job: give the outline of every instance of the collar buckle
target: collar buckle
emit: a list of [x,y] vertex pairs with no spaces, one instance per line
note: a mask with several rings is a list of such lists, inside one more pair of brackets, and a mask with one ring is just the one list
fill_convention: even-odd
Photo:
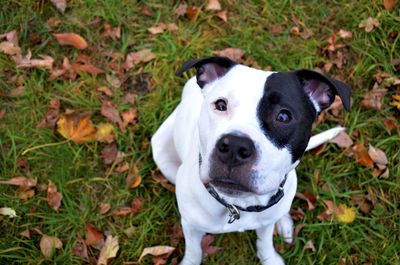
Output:
[[229,211],[229,217],[230,217],[228,221],[229,224],[233,223],[235,221],[240,219],[240,214],[239,210],[234,206],[236,205],[229,204],[231,205],[227,205],[226,207]]

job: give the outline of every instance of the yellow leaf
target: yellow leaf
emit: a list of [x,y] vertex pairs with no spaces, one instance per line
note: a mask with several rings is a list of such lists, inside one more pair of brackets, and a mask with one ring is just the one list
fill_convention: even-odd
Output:
[[68,115],[61,115],[60,119],[57,122],[57,131],[65,138],[71,140],[76,143],[79,144],[95,140],[96,130],[94,127],[89,115],[87,114],[79,115],[73,114]]
[[100,123],[98,126],[97,124],[96,140],[102,142],[112,143],[115,140],[114,129],[113,125],[110,123]]
[[337,207],[340,209],[341,213],[337,213],[335,216],[337,220],[346,223],[350,223],[354,221],[356,217],[356,213],[354,208],[352,207],[347,207],[346,205],[342,204],[341,204]]
[[111,258],[115,257],[119,249],[119,245],[118,238],[111,235],[108,235],[105,242],[103,247],[100,252],[99,259],[98,257],[97,265],[107,265],[107,260]]
[[390,105],[397,107],[397,108],[400,112],[400,94],[398,95],[394,95],[391,97],[395,100],[389,104],[392,104]]

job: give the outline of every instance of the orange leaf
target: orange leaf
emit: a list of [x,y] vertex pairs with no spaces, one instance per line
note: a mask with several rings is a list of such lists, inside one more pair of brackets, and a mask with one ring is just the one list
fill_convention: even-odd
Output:
[[216,12],[216,16],[225,22],[226,22],[228,21],[227,12],[226,10],[222,11],[221,11],[217,13]]
[[86,113],[82,115],[73,114],[65,115],[61,115],[60,119],[57,122],[57,131],[65,138],[71,140],[76,143],[79,144],[95,140],[96,129],[95,129],[91,120],[89,114]]
[[362,165],[371,168],[373,168],[373,161],[368,153],[368,150],[360,143],[358,143],[353,146],[352,150],[355,156],[357,162]]
[[118,110],[115,107],[110,101],[104,100],[102,103],[101,110],[101,114],[110,120],[118,124],[121,129],[123,128],[123,123]]
[[64,46],[65,45],[72,46],[78,49],[85,49],[89,46],[88,45],[85,39],[79,35],[74,33],[55,33],[54,36],[57,40],[59,44]]
[[101,203],[99,207],[100,211],[100,214],[104,214],[108,212],[111,208],[110,204],[108,203]]
[[198,7],[190,6],[188,8],[187,6],[186,12],[186,16],[187,16],[189,20],[194,21],[196,19],[198,14],[200,10]]
[[93,225],[89,223],[87,224],[86,225],[86,229],[87,233],[86,234],[86,238],[85,243],[89,246],[91,246],[95,248],[100,250],[103,247],[104,243],[104,237],[102,232]]
[[142,180],[141,176],[136,176],[131,182],[129,186],[129,188],[133,188],[131,189],[138,187],[140,184]]
[[393,10],[393,8],[394,8],[396,4],[396,0],[384,0],[383,3],[385,9],[389,11]]

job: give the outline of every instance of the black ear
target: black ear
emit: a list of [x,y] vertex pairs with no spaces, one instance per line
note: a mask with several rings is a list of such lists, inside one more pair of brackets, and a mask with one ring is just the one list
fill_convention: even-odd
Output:
[[207,58],[191,60],[184,63],[182,67],[177,71],[176,75],[181,76],[183,72],[184,72],[194,67],[197,72],[196,76],[198,85],[202,88],[207,84],[224,75],[237,63],[226,57],[209,57]]
[[319,109],[316,110],[319,112],[328,107],[332,104],[336,94],[340,97],[345,110],[350,111],[351,99],[351,87],[343,82],[329,78],[317,72],[303,69],[302,70],[294,71],[300,80],[305,92],[312,99],[313,103],[318,105]]

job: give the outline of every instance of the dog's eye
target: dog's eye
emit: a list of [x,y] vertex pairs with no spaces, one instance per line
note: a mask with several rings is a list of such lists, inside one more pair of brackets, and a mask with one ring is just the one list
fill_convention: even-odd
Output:
[[223,99],[217,99],[219,100],[215,101],[214,106],[215,104],[215,109],[219,111],[226,111],[227,109],[227,101]]
[[291,113],[287,110],[284,109],[280,111],[276,117],[276,121],[283,123],[287,123],[291,121],[292,119]]

